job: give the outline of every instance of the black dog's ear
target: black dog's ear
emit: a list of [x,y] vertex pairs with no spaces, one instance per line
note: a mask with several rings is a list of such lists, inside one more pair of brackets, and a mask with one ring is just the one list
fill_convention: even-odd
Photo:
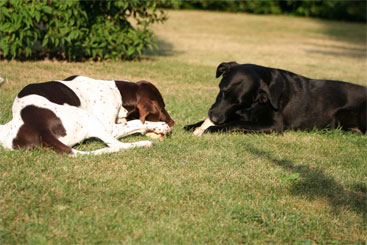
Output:
[[284,89],[284,82],[280,80],[277,80],[272,82],[268,85],[262,81],[260,87],[260,91],[264,91],[266,93],[267,97],[267,98],[274,109],[277,110],[279,109],[279,101]]
[[224,62],[220,64],[217,68],[216,74],[216,78],[220,77],[220,76],[225,74],[227,72],[233,67],[238,65],[238,63],[234,62]]
[[257,94],[254,98],[253,100],[256,102],[258,102],[262,104],[266,103],[268,101],[268,97],[267,93],[263,90],[261,90],[263,89],[259,90]]

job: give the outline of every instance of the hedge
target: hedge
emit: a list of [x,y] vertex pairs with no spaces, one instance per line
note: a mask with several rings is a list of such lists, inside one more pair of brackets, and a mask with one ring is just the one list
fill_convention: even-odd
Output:
[[155,45],[155,39],[150,27],[153,23],[166,21],[166,17],[163,11],[159,10],[154,0],[131,0],[117,1],[107,0],[103,1],[93,0],[85,1],[63,0],[0,0],[0,57],[8,59],[19,59],[46,56],[56,57],[71,61],[87,59],[135,59],[140,57],[144,48],[152,49]]

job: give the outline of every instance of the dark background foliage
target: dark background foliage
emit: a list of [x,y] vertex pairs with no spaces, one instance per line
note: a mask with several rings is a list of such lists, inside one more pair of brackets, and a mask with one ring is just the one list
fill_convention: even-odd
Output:
[[257,14],[287,14],[301,16],[319,17],[319,18],[339,20],[355,21],[366,22],[366,1],[346,0],[309,0],[305,1],[293,0],[285,0],[281,1],[271,0],[225,0],[227,1],[221,0],[173,0],[161,4],[161,6],[168,8],[181,9],[196,9],[221,11],[240,12],[245,12]]

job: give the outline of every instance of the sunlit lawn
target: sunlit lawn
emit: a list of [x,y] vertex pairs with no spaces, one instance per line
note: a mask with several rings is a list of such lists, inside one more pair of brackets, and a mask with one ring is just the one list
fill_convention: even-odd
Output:
[[[240,63],[252,63],[284,69],[310,77],[346,81],[366,85],[366,24],[334,22],[305,18],[188,11],[170,11],[168,22],[154,27],[159,39],[160,51],[148,52],[140,62],[67,63],[55,61],[15,62],[0,61],[0,75],[6,79],[0,90],[0,122],[5,123],[11,119],[11,105],[17,92],[28,83],[61,79],[77,74],[103,79],[148,80],[156,84],[162,93],[169,111],[176,122],[172,136],[148,149],[136,149],[108,155],[73,158],[47,150],[39,149],[28,152],[20,150],[11,152],[0,149],[0,167],[1,213],[0,240],[2,244],[37,243],[162,243],[166,244],[189,243],[287,243],[313,241],[319,243],[345,243],[367,241],[367,136],[335,131],[288,132],[281,135],[244,135],[238,133],[205,135],[199,138],[183,131],[182,126],[204,118],[218,91],[215,71],[218,64],[224,61],[236,61]],[[93,149],[103,146],[98,141],[79,145],[79,149]],[[145,139],[141,135],[125,139],[131,141]]]

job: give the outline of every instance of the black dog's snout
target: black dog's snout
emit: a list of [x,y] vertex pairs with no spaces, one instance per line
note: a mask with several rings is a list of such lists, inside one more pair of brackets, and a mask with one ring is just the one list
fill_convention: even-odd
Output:
[[219,114],[218,116],[215,112],[212,111],[214,110],[209,110],[209,111],[208,115],[211,121],[215,124],[221,124],[223,119],[223,116],[222,118]]

